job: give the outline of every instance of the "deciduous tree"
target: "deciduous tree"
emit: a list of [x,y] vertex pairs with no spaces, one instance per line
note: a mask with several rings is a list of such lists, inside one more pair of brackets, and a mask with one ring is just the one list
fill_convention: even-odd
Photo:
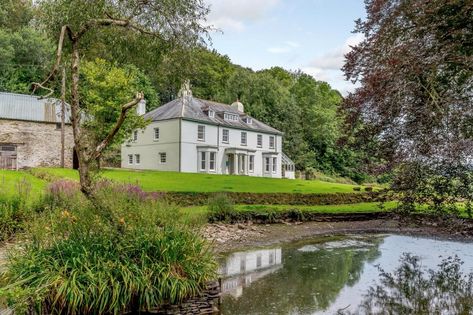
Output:
[[[105,131],[105,135],[97,145],[91,146],[88,140],[87,131],[82,125],[84,117],[95,119],[89,115],[81,102],[80,94],[82,86],[80,74],[80,67],[81,61],[93,49],[97,49],[98,44],[103,43],[101,49],[110,50],[127,49],[122,45],[113,45],[121,38],[134,34],[136,39],[152,42],[157,40],[167,42],[171,45],[190,47],[202,41],[202,35],[206,33],[206,28],[202,25],[208,10],[202,0],[177,0],[165,1],[151,0],[147,1],[135,0],[100,0],[96,1],[82,0],[71,1],[65,0],[43,0],[38,3],[42,17],[42,22],[52,34],[56,34],[58,41],[56,61],[50,74],[44,81],[35,83],[35,87],[40,88],[44,87],[54,79],[65,55],[70,59],[71,82],[70,87],[71,103],[71,117],[75,148],[79,161],[79,173],[82,192],[88,196],[92,196],[93,190],[91,170],[106,148],[110,145],[122,126],[130,110],[144,98],[142,91],[136,91],[135,98],[124,104],[119,107],[119,113],[115,122],[112,127]],[[101,41],[105,33],[109,41]],[[109,39],[117,36],[117,41]]]
[[[361,83],[361,87],[347,97],[344,107],[347,114],[349,126],[354,127],[358,136],[367,144],[376,141],[378,151],[371,153],[381,155],[394,168],[406,163],[417,169],[425,169],[438,175],[449,173],[449,167],[468,169],[472,162],[473,150],[473,2],[468,0],[365,0],[367,19],[357,21],[355,31],[364,35],[365,39],[348,53],[344,71],[348,79]],[[399,172],[405,176],[415,176],[418,172]],[[417,188],[411,186],[411,192]],[[413,178],[412,183],[419,182]]]

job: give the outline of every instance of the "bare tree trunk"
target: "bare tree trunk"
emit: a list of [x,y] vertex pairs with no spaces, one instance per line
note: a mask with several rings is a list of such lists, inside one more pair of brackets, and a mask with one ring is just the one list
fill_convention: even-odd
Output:
[[65,166],[65,101],[66,79],[66,73],[65,68],[63,65],[62,71],[62,75],[61,94],[61,167],[64,168]]
[[77,41],[72,41],[72,61],[71,70],[72,74],[71,93],[72,100],[71,105],[71,113],[74,142],[79,163],[79,174],[81,190],[86,196],[91,196],[93,190],[92,187],[92,180],[90,174],[90,169],[89,160],[86,154],[86,148],[82,145],[80,127],[80,111],[79,88],[79,67],[80,61],[79,50]]

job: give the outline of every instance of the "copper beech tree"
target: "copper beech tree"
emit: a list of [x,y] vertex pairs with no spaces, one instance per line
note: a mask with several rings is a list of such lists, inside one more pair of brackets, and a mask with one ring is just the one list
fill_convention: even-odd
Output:
[[[105,132],[106,136],[96,145],[91,145],[88,133],[82,126],[81,119],[93,119],[82,105],[80,97],[81,83],[80,62],[98,51],[106,55],[107,50],[118,50],[123,49],[124,53],[123,59],[127,59],[127,49],[133,46],[133,42],[157,42],[164,43],[168,46],[190,47],[203,42],[203,36],[207,34],[207,27],[202,25],[209,10],[202,0],[76,0],[42,0],[37,3],[42,22],[50,32],[58,36],[58,43],[55,62],[50,73],[43,82],[33,83],[34,89],[43,88],[52,91],[50,85],[54,81],[65,58],[70,66],[69,72],[71,76],[70,91],[71,119],[75,149],[78,159],[81,190],[85,195],[89,196],[93,195],[93,177],[91,172],[95,167],[96,162],[118,133],[126,118],[128,112],[144,98],[142,91],[136,91],[136,96],[130,96],[130,101],[121,106],[116,120],[111,128]],[[146,49],[146,45],[141,45],[142,49]]]
[[412,201],[419,197],[419,202],[429,201],[439,204],[448,199],[452,202],[458,198],[473,200],[472,166],[473,156],[473,2],[469,0],[365,0],[367,19],[357,21],[355,32],[364,35],[364,39],[346,55],[346,62],[343,68],[347,79],[360,83],[360,87],[346,98],[343,106],[348,125],[362,143],[375,149],[372,153],[385,160],[400,176],[395,182],[395,188],[404,193]]

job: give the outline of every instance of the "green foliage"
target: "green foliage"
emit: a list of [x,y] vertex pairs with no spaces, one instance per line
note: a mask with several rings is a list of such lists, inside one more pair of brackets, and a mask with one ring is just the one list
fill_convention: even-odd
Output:
[[44,34],[29,27],[25,27],[16,31],[12,31],[7,29],[0,29],[0,91],[5,91],[23,93],[29,93],[31,84],[42,80],[46,74],[51,63],[51,56],[54,50],[54,45]]
[[[116,122],[121,111],[121,106],[132,100],[135,94],[140,91],[144,91],[146,100],[154,107],[157,101],[157,96],[147,77],[136,66],[117,67],[102,59],[97,59],[93,61],[85,62],[82,66],[81,72],[83,83],[81,91],[81,105],[87,115],[95,118],[87,120],[83,123],[83,127],[91,134],[95,144],[103,140]],[[112,146],[122,143],[125,139],[129,137],[132,131],[145,126],[145,121],[132,110],[127,115],[126,120],[115,137]]]
[[0,297],[6,298],[10,306],[20,313],[32,308],[39,313],[98,314],[109,313],[118,314],[127,311],[144,311],[168,303],[176,303],[201,291],[206,282],[214,278],[216,265],[206,243],[197,233],[186,226],[173,207],[142,193],[134,187],[102,183],[92,202],[78,193],[77,186],[74,194],[69,185],[61,185],[48,193],[55,194],[53,208],[50,202],[43,204],[49,210],[31,222],[22,250],[12,254],[3,275],[6,285],[0,292]]
[[404,164],[395,171],[395,178],[392,185],[393,190],[398,194],[401,202],[401,206],[400,210],[404,212],[413,212],[419,209],[416,205],[423,205],[422,212],[431,212],[437,215],[457,215],[464,211],[467,215],[471,217],[471,207],[473,199],[473,173],[471,169],[462,165],[456,164],[441,164],[429,165],[413,162]]
[[32,0],[0,0],[0,28],[3,28],[15,31],[25,26],[27,26],[33,17]]
[[235,212],[233,201],[225,194],[217,194],[210,197],[208,203],[208,215],[209,221],[218,221],[229,222],[233,213]]

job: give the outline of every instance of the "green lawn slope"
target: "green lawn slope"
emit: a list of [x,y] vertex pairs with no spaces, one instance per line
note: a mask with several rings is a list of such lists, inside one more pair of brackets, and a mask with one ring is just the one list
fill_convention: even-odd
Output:
[[[103,171],[103,176],[116,181],[130,183],[135,183],[141,186],[144,191],[168,191],[191,192],[243,192],[266,193],[343,193],[354,192],[354,185],[325,182],[316,180],[308,181],[244,176],[216,175],[172,172],[146,171],[138,171],[115,169],[108,169]],[[40,169],[58,177],[73,179],[78,180],[78,175],[77,171],[69,169],[48,168],[46,169]]]
[[20,171],[0,170],[0,197],[9,197],[13,196],[19,192],[19,190],[28,190],[31,198],[36,198],[43,192],[46,185],[45,181],[37,178],[26,172]]

